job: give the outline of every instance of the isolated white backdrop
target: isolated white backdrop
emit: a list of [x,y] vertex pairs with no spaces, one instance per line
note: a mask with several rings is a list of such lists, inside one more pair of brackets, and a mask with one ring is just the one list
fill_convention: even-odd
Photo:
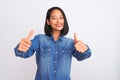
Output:
[[73,38],[73,34],[75,31],[81,40],[82,40],[89,45],[92,51],[92,55],[89,59],[80,62],[73,58],[71,70],[71,79],[74,80],[120,80],[120,64],[119,60],[120,54],[120,22],[120,1],[118,0],[63,0],[12,0],[0,0],[0,80],[34,80],[36,69],[35,56],[33,56],[27,59],[20,58],[15,56],[14,52],[14,48],[23,37],[26,37],[31,29],[35,30],[34,36],[35,35],[39,33],[44,33],[43,29],[46,12],[50,7],[54,6],[58,6],[62,8],[66,14],[70,28],[70,33],[66,36]]

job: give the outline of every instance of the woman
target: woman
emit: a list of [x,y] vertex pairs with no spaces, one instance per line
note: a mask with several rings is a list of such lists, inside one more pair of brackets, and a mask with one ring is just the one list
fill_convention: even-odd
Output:
[[47,12],[46,17],[45,24],[44,28],[45,34],[39,34],[35,36],[33,40],[30,40],[31,37],[33,33],[33,31],[31,31],[27,37],[28,38],[23,38],[20,42],[15,49],[15,52],[16,56],[21,56],[19,57],[27,58],[31,56],[36,52],[36,58],[37,70],[35,80],[71,80],[70,78],[70,74],[71,64],[72,56],[73,56],[79,61],[89,58],[91,56],[91,52],[88,46],[82,42],[83,41],[77,39],[77,36],[75,32],[74,37],[74,41],[73,39],[64,37],[68,32],[69,30],[69,28],[65,14],[61,8],[57,7],[51,7]]

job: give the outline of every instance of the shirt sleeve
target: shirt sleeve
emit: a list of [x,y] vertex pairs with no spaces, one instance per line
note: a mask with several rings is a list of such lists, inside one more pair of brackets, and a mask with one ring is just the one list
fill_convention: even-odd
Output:
[[22,52],[18,51],[18,47],[19,43],[14,49],[15,55],[19,57],[26,58],[27,58],[33,55],[34,53],[38,48],[39,43],[37,42],[39,42],[38,37],[39,36],[35,36],[33,40],[30,41],[32,42],[31,46],[27,52]]
[[89,47],[87,45],[88,48],[84,53],[78,52],[75,48],[74,46],[73,52],[73,56],[79,61],[85,60],[86,59],[90,57],[91,55],[91,51]]

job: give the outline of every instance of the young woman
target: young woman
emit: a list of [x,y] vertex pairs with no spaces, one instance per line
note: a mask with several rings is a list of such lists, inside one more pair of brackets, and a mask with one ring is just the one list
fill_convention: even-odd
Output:
[[70,74],[71,64],[72,56],[73,56],[79,61],[89,58],[91,56],[91,52],[89,47],[80,40],[77,39],[77,36],[75,32],[74,37],[74,39],[63,37],[68,33],[69,29],[69,28],[65,14],[61,8],[57,7],[51,7],[47,12],[46,17],[45,24],[44,28],[45,34],[39,34],[35,36],[33,40],[30,40],[31,37],[33,33],[33,31],[31,31],[27,37],[22,39],[19,44],[15,47],[15,52],[16,56],[21,56],[19,57],[27,58],[31,56],[35,53],[36,57],[37,70],[35,80],[71,80],[70,78]]

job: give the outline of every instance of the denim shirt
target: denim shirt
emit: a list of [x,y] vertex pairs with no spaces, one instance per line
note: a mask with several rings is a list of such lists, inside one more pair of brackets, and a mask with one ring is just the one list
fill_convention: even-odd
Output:
[[75,50],[74,46],[74,42],[73,39],[64,37],[62,35],[56,42],[52,36],[50,37],[43,34],[38,34],[40,35],[36,35],[32,41],[31,39],[32,43],[32,44],[28,51],[26,53],[20,52],[19,52],[17,48],[19,47],[17,45],[14,50],[15,50],[16,57],[17,56],[24,58],[27,58],[33,55],[34,54],[36,55],[36,59],[37,69],[35,80],[71,80],[70,78],[70,74],[71,64],[72,56],[73,56],[79,61],[89,58],[91,56],[91,52],[89,46],[87,51],[83,53],[81,53]]

